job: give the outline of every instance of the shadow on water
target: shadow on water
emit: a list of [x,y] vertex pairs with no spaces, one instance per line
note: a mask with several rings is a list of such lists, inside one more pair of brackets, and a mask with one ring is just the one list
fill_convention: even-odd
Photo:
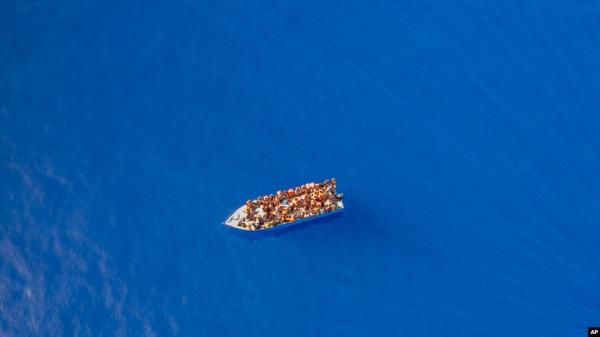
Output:
[[380,226],[376,226],[375,219],[369,211],[365,209],[358,203],[350,201],[342,212],[336,213],[328,216],[286,227],[269,231],[260,231],[256,232],[239,230],[227,227],[227,231],[238,237],[251,241],[261,240],[267,238],[285,236],[305,230],[319,228],[319,230],[338,237],[352,238],[353,237],[361,237],[369,233],[382,230]]
[[350,200],[346,197],[347,203],[344,212],[344,217],[340,222],[339,226],[326,226],[322,228],[326,235],[332,235],[341,240],[348,240],[353,241],[362,239],[368,237],[383,235],[381,219],[360,200]]

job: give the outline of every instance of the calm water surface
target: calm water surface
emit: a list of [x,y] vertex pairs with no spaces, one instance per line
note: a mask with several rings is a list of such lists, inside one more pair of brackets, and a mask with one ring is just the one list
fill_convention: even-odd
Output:
[[[0,14],[0,336],[535,336],[585,336],[587,326],[600,325],[600,97],[600,3],[593,1],[252,1],[201,1],[174,2],[160,1],[22,1],[5,3]],[[219,224],[247,198],[335,175],[345,196],[346,211],[336,218],[273,235],[244,237]]]

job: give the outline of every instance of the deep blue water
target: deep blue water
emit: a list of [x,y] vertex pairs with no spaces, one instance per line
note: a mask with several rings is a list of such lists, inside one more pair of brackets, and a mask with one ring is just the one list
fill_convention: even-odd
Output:
[[[600,325],[600,8],[597,1],[423,1],[112,1],[4,1],[0,17],[0,336],[584,336],[588,326]],[[226,228],[220,223],[247,198],[334,175],[347,205],[342,216],[274,235],[247,237]]]

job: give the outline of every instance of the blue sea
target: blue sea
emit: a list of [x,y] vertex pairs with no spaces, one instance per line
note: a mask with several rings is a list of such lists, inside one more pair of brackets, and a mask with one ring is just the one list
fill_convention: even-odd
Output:
[[[0,336],[409,336],[586,336],[588,326],[600,326],[600,6],[599,1],[463,1],[338,1],[136,1],[4,1],[0,13]],[[244,200],[296,185],[336,177],[347,209],[339,216],[272,234],[244,235],[221,224]]]

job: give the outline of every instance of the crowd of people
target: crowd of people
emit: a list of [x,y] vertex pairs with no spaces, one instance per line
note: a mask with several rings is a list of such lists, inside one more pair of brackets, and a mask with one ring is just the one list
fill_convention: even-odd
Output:
[[293,222],[297,220],[333,211],[339,208],[338,202],[343,196],[336,193],[336,180],[333,178],[320,183],[310,183],[285,191],[278,191],[274,194],[262,196],[254,200],[250,200],[246,201],[245,215],[243,220],[238,224],[242,227],[254,230],[273,227],[283,223]]

